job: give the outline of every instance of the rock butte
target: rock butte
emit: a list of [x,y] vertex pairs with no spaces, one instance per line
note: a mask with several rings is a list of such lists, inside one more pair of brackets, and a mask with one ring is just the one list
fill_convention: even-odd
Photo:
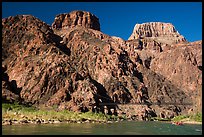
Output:
[[181,35],[179,33],[171,23],[155,22],[149,22],[151,23],[136,24],[133,31],[132,35],[129,38],[129,40],[134,39],[150,39],[152,41],[156,40],[157,41],[160,43],[172,45],[173,44],[181,43],[185,43],[187,42],[185,38]]
[[[125,114],[132,119],[144,120],[148,117],[154,117],[171,118],[177,115],[191,113],[200,112],[202,108],[202,41],[192,42],[188,42],[183,36],[178,33],[173,25],[169,23],[153,22],[136,25],[130,38],[126,41],[118,37],[112,37],[101,32],[99,20],[95,15],[85,11],[74,11],[69,13],[57,15],[51,27],[32,15],[18,15],[2,19],[2,68],[3,72],[2,81],[2,98],[3,102],[11,102],[18,101],[39,107],[50,108],[56,107],[60,110],[67,109],[67,110],[85,112],[87,111],[100,112],[117,115]],[[112,103],[121,103],[116,106]],[[185,103],[191,103],[191,105],[185,105]]]
[[84,27],[93,29],[101,31],[100,30],[100,26],[99,19],[94,15],[89,12],[81,11],[73,11],[67,14],[66,13],[64,14],[60,14],[56,16],[54,21],[52,25],[52,28],[57,28],[55,29],[64,28],[68,28],[78,26],[76,25],[82,26]]

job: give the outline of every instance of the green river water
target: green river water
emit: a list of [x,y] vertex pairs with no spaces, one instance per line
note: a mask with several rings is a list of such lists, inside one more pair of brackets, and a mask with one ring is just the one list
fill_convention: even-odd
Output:
[[49,124],[34,124],[14,125],[10,125],[2,126],[2,134],[5,135],[202,135],[202,125],[190,124],[185,124],[180,126],[174,125],[169,122],[145,121],[125,121],[121,122],[104,124],[106,123],[71,123]]

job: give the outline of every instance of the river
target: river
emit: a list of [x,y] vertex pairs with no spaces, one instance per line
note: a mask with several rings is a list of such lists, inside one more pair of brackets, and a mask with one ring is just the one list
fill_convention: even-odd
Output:
[[10,125],[2,126],[2,134],[5,135],[202,135],[202,125],[194,124],[185,124],[180,126],[174,125],[168,122],[150,121],[121,121],[123,122],[111,123],[70,123],[48,124],[34,124],[14,125]]

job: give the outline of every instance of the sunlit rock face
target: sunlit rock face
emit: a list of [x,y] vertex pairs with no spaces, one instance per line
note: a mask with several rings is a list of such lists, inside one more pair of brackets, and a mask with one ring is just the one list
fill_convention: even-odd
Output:
[[171,23],[155,22],[150,22],[148,23],[136,24],[133,31],[132,35],[129,38],[130,41],[132,39],[145,38],[145,37],[157,39],[159,41],[163,43],[172,44],[183,42],[186,42],[186,39],[181,35],[179,33]]
[[74,27],[78,25],[78,26],[82,26],[86,28],[90,28],[95,30],[99,30],[100,32],[100,25],[99,20],[96,16],[89,12],[83,11],[71,11],[73,12],[62,14],[60,14],[56,16],[54,21],[52,25],[52,28],[57,28],[55,29],[63,28],[61,29],[65,28],[69,28]]
[[[101,32],[99,20],[96,16],[88,12],[82,11],[74,11],[69,13],[57,15],[51,27],[39,19],[29,15],[22,15],[14,16],[2,19],[2,67],[3,71],[2,88],[2,99],[9,102],[20,101],[25,103],[29,103],[38,107],[52,108],[54,107],[61,110],[65,109],[75,111],[85,112],[89,111],[120,115],[125,114],[130,117],[134,115],[135,119],[141,119],[147,113],[152,116],[172,117],[181,114],[186,114],[190,109],[194,112],[202,110],[202,90],[202,41],[188,43],[175,29],[172,24],[164,23],[147,23],[135,26],[133,33],[127,41],[117,37],[107,35]],[[125,104],[128,106],[107,105],[110,103],[119,103]],[[161,105],[166,103],[171,103],[171,106]],[[186,106],[181,104],[192,103],[192,105]],[[130,104],[139,104],[133,108]],[[155,104],[160,102],[160,106]],[[107,104],[105,106],[100,104]]]

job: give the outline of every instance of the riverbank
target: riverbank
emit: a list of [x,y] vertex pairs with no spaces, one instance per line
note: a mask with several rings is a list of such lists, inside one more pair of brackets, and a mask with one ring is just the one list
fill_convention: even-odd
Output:
[[27,107],[22,105],[16,104],[9,104],[3,103],[2,106],[2,125],[24,124],[28,123],[35,124],[45,124],[52,123],[50,124],[59,123],[85,123],[89,122],[94,123],[110,123],[115,122],[122,121],[126,118],[124,117],[120,117],[113,115],[106,115],[102,113],[96,113],[90,112],[82,113],[69,111],[65,110],[61,111],[51,110],[42,110],[32,107]]
[[[128,120],[125,115],[123,116],[108,115],[101,113],[86,112],[84,113],[76,112],[65,110],[61,111],[57,111],[53,109],[49,110],[44,110],[17,104],[12,104],[2,103],[2,125],[24,124],[44,124],[65,123],[110,123]],[[179,121],[185,124],[202,124],[202,114],[198,113],[198,114],[187,116],[182,115],[174,117],[173,119],[164,119],[156,117],[154,117],[149,120],[154,121],[165,121],[174,122]]]
[[184,124],[201,124],[202,126],[202,122],[192,121],[183,121]]
[[187,115],[183,115],[177,116],[172,119],[173,122],[182,122],[184,124],[202,124],[202,113],[195,113],[197,114]]
[[187,118],[180,121],[184,124],[202,124],[202,122],[192,120],[189,118]]

